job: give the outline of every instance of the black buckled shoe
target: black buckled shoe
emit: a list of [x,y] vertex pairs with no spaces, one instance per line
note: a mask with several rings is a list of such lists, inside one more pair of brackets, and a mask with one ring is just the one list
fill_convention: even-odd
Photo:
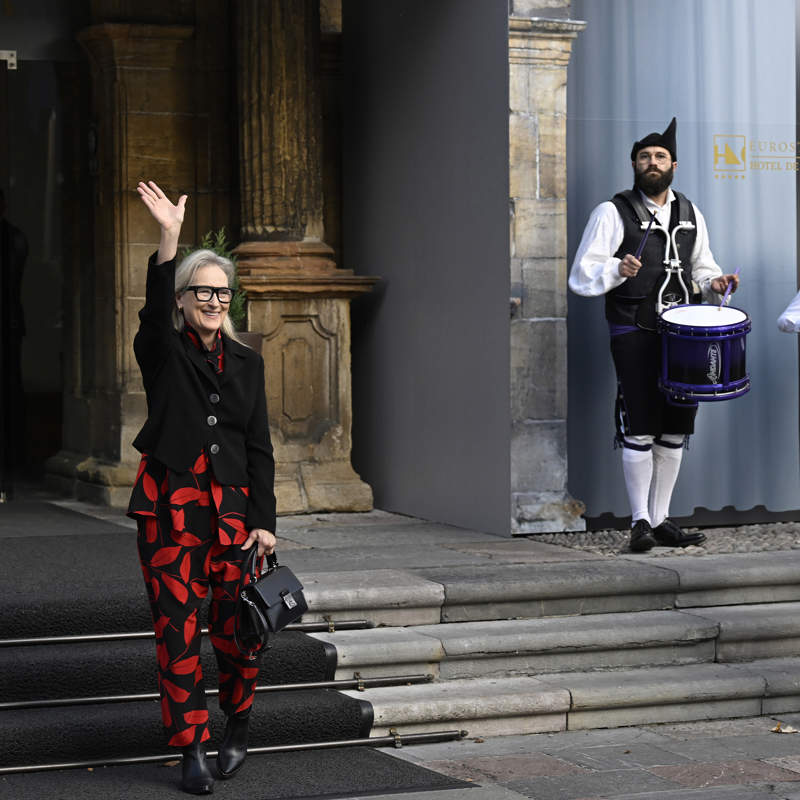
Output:
[[198,795],[209,794],[213,792],[214,779],[207,764],[204,745],[195,744],[182,750],[183,759],[182,764],[182,775],[181,788],[186,792]]
[[682,530],[679,526],[667,518],[659,525],[653,529],[653,535],[658,544],[662,546],[673,547],[685,547],[700,544],[706,540],[705,534],[698,532],[694,532],[690,533]]
[[631,532],[630,545],[631,552],[644,552],[650,550],[656,543],[650,524],[645,519],[639,519],[634,524]]
[[249,720],[249,711],[244,714],[233,714],[228,717],[224,737],[217,756],[217,765],[220,777],[224,779],[229,778],[241,768],[247,755],[247,744]]

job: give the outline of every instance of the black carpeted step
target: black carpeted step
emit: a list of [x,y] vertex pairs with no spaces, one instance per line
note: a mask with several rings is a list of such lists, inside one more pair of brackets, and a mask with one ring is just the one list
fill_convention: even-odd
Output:
[[[466,790],[478,786],[474,783],[466,783],[397,758],[386,752],[363,747],[336,750],[296,752],[249,756],[245,765],[233,780],[216,782],[213,796],[221,800],[306,800],[310,798],[337,798],[452,789]],[[0,797],[16,800],[158,800],[188,797],[179,788],[181,769],[179,764],[172,762],[172,766],[157,764],[101,768],[92,770],[80,769],[0,776]],[[453,799],[483,794],[479,791],[464,794],[453,792]]]
[[137,552],[135,531],[118,530],[112,533],[0,539],[0,551],[3,568],[0,578],[0,639],[75,635],[91,633],[110,633],[149,630],[152,624]]
[[[0,711],[0,767],[156,755],[169,751],[160,718],[160,704],[156,701],[19,710]],[[249,744],[253,747],[368,737],[372,722],[371,704],[330,690],[300,690],[257,695],[251,718]],[[224,729],[224,716],[213,699],[209,705],[213,750]]]
[[[0,539],[0,639],[149,631],[151,622],[133,531],[118,530],[72,535],[15,537]],[[155,755],[167,752],[166,738],[160,721],[160,703],[156,700],[0,711],[0,766],[52,763]],[[153,639],[0,647],[0,701],[155,692],[156,660]],[[255,747],[368,737],[372,722],[372,705],[326,689],[262,693],[256,696],[250,743]],[[302,633],[284,632],[273,640],[274,647],[264,657],[260,683],[279,684],[332,679],[335,669],[335,650]],[[211,729],[217,742],[225,722],[214,697],[209,699]],[[204,641],[204,665],[209,689],[216,683],[216,668],[207,637]]]
[[[0,648],[0,702],[123,695],[157,691],[155,639],[117,640]],[[301,633],[285,631],[271,638],[271,648],[261,658],[260,685],[271,685],[332,680],[336,670],[336,651],[332,646]],[[206,688],[215,688],[217,681],[217,665],[208,637],[203,637],[201,649]]]

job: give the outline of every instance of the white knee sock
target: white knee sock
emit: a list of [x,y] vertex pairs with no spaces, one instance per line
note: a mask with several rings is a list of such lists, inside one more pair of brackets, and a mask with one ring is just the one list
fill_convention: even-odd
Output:
[[632,524],[641,519],[651,523],[648,502],[653,470],[652,436],[625,436],[622,455],[623,472],[632,515]]
[[655,527],[661,524],[668,515],[671,498],[681,465],[685,436],[677,434],[662,434],[655,442],[652,449],[653,457],[653,468],[648,505],[651,523]]

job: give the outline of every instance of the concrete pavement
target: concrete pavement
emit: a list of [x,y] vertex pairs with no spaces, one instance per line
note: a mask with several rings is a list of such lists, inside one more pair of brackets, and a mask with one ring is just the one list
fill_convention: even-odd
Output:
[[379,800],[452,800],[457,797],[485,800],[569,800],[751,800],[800,800],[800,733],[779,734],[771,731],[780,721],[783,728],[800,728],[800,715],[758,717],[506,737],[407,747],[394,752],[395,756],[475,784],[475,789],[388,795],[382,795]]

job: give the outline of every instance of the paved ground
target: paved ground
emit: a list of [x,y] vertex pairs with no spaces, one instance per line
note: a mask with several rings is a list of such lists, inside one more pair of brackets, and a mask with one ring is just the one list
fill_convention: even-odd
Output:
[[763,717],[680,724],[676,723],[628,728],[516,736],[409,747],[395,753],[399,757],[479,785],[474,791],[460,790],[382,796],[381,800],[449,800],[459,797],[489,800],[595,800],[601,798],[628,800],[800,800],[800,732],[783,734],[772,731],[780,720],[783,731],[800,727],[800,715],[786,715],[780,719]]
[[[381,800],[452,800],[457,797],[491,800],[551,799],[590,800],[597,798],[664,800],[760,800],[767,797],[800,800],[800,732],[772,732],[779,721],[784,731],[800,728],[800,714],[781,717],[746,719],[478,739],[435,745],[421,745],[387,752],[476,784],[474,789],[381,796]],[[505,559],[512,548],[516,558],[534,563],[555,560],[606,559],[629,555],[626,531],[542,535],[510,540],[473,531],[459,531],[458,544],[453,544],[454,528],[379,511],[364,514],[320,514],[280,518],[279,525],[280,552],[295,551],[289,562],[302,561],[323,570],[343,569],[342,562],[356,562],[350,569],[400,568],[406,565],[411,547],[418,559],[436,559],[443,550],[466,561],[490,558]],[[635,558],[671,556],[699,557],[723,553],[800,549],[800,522],[708,529],[705,546],[685,549],[656,548]],[[121,512],[54,498],[34,488],[20,494],[20,502],[51,502],[93,518],[132,528],[136,527]]]

